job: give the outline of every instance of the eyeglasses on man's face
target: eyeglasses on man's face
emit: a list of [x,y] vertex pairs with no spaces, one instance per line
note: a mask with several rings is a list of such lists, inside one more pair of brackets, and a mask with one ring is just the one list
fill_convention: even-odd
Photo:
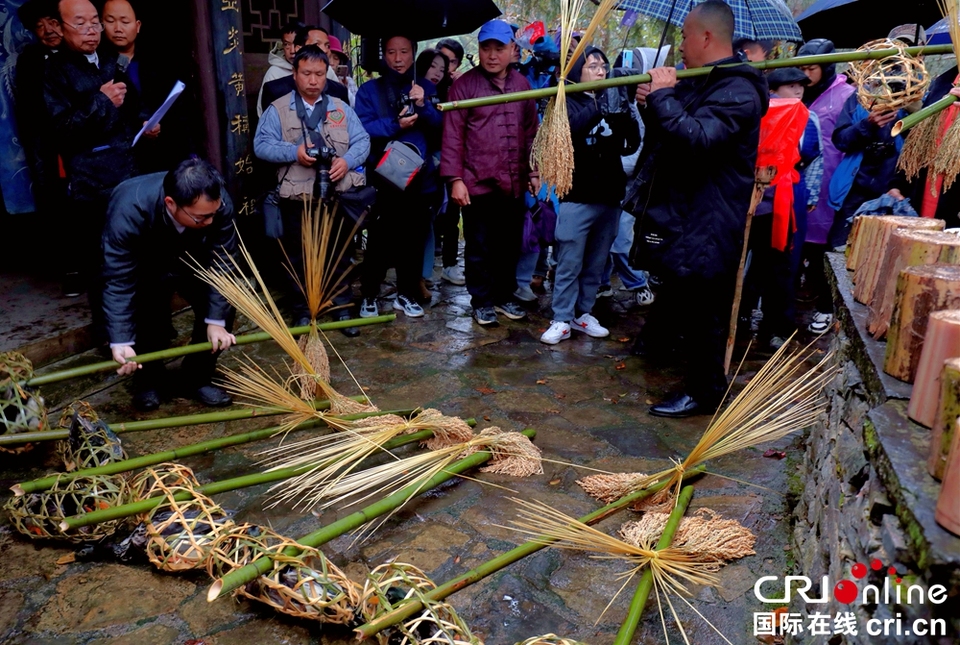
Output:
[[585,67],[586,70],[593,72],[600,72],[607,73],[609,70],[609,65],[605,64],[590,64]]
[[178,210],[182,212],[197,225],[205,225],[211,223],[216,216],[222,213],[222,203],[213,213],[196,215],[188,211],[184,208],[178,206]]
[[95,22],[91,23],[84,23],[78,24],[62,23],[83,35],[98,33],[103,31],[104,27],[101,22]]

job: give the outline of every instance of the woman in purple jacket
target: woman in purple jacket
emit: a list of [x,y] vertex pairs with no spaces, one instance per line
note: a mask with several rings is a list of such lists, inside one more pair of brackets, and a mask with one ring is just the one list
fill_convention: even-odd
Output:
[[[800,68],[811,81],[804,92],[803,103],[819,118],[822,136],[823,186],[829,186],[832,176],[844,154],[833,145],[832,137],[836,122],[848,97],[855,93],[855,88],[847,83],[846,76],[836,74],[835,64],[822,65],[808,65]],[[823,190],[816,207],[808,213],[804,255],[809,264],[806,274],[808,288],[816,297],[816,312],[808,328],[811,332],[822,333],[831,327],[832,321],[832,301],[824,270],[824,255],[827,250],[827,240],[836,212],[829,204],[829,191]],[[798,56],[827,54],[835,51],[834,43],[826,39],[815,39],[808,42],[796,52]]]

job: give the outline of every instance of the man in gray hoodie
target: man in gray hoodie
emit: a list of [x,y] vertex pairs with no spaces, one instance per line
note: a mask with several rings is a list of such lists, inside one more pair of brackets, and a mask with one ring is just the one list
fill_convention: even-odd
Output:
[[270,81],[293,75],[293,69],[292,62],[297,50],[294,40],[298,32],[303,26],[300,22],[291,21],[284,28],[281,34],[280,52],[271,51],[268,56],[269,67],[262,81],[257,103],[258,116],[262,116],[261,101],[264,86]]

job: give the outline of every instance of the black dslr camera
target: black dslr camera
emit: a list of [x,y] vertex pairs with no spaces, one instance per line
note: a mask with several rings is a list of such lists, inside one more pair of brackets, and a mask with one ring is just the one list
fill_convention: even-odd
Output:
[[316,147],[306,148],[306,155],[316,161],[317,175],[314,185],[314,195],[321,200],[326,201],[332,198],[335,194],[334,185],[330,178],[330,172],[332,163],[337,156],[336,150],[322,144]]

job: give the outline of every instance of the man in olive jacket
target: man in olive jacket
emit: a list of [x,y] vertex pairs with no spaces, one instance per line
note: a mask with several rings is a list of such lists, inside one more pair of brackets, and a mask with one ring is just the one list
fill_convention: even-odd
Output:
[[657,275],[663,284],[633,353],[649,356],[652,349],[674,350],[686,366],[683,392],[650,409],[650,414],[677,418],[713,412],[727,388],[723,366],[729,317],[754,178],[761,118],[768,106],[768,88],[762,74],[733,55],[732,40],[734,21],[732,10],[722,0],[707,0],[690,12],[684,24],[680,50],[687,68],[735,64],[731,67],[716,68],[706,77],[677,81],[675,68],[651,69],[652,82],[638,87],[637,97],[647,134],[636,177],[628,190],[625,208],[637,216],[633,264]]
[[237,245],[233,207],[219,172],[209,162],[190,158],[168,173],[153,173],[122,182],[112,193],[102,238],[104,277],[103,306],[113,359],[122,366],[117,371],[123,375],[135,373],[134,405],[143,412],[159,408],[164,367],[160,361],[138,364],[135,355],[168,348],[172,293],[177,292],[191,305],[195,317],[191,343],[211,342],[213,352],[188,355],[182,363],[180,380],[187,394],[214,408],[231,404],[231,399],[222,389],[211,384],[219,353],[236,342],[230,331],[235,312],[222,295],[193,275],[192,262],[208,268],[224,254],[235,254]]

